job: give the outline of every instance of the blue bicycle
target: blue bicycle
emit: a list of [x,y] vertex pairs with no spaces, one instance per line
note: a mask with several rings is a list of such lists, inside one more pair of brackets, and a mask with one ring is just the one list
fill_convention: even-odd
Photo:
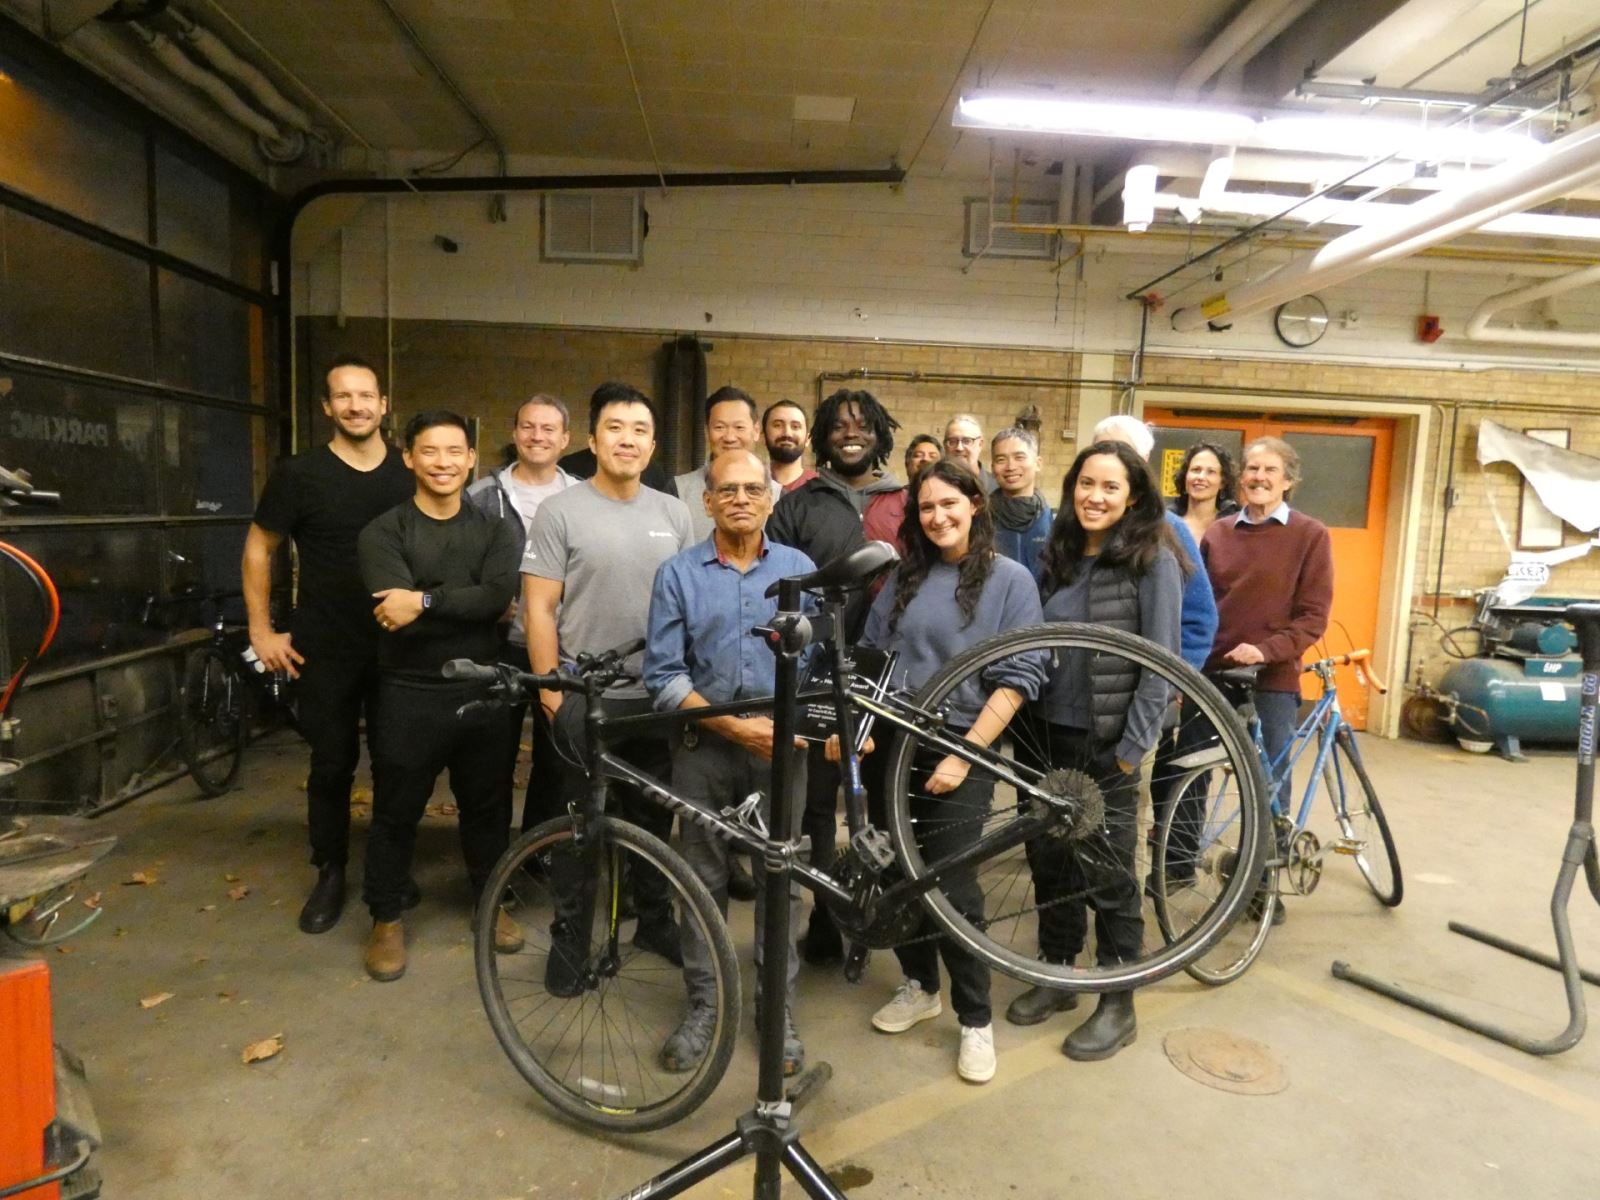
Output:
[[[1240,976],[1257,957],[1271,930],[1285,892],[1308,897],[1319,885],[1328,854],[1351,857],[1377,899],[1388,908],[1400,904],[1404,892],[1401,869],[1393,836],[1362,759],[1352,728],[1342,715],[1334,679],[1335,667],[1352,666],[1360,682],[1382,693],[1388,689],[1370,668],[1368,650],[1319,659],[1303,668],[1318,679],[1323,689],[1277,761],[1268,759],[1252,697],[1257,667],[1236,668],[1210,676],[1246,723],[1270,780],[1287,779],[1307,754],[1314,751],[1305,789],[1297,809],[1291,814],[1285,788],[1274,790],[1271,802],[1274,846],[1266,859],[1266,874],[1245,919],[1204,956],[1184,967],[1191,978],[1217,986]],[[1194,913],[1207,911],[1234,876],[1240,855],[1240,791],[1218,747],[1209,744],[1204,731],[1179,728],[1179,753],[1171,764],[1177,775],[1154,790],[1166,800],[1157,818],[1148,889],[1163,937],[1172,938],[1191,926]],[[1319,787],[1327,790],[1337,831],[1325,841],[1308,826]]]

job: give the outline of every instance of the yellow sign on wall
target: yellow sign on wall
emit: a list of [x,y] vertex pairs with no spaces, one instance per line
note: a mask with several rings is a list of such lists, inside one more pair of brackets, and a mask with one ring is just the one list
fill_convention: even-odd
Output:
[[1186,450],[1167,448],[1162,451],[1159,474],[1162,496],[1174,499],[1179,493],[1177,477]]

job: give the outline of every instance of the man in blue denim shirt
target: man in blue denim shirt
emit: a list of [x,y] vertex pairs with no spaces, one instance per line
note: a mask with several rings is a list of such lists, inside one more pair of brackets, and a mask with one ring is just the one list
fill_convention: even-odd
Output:
[[[799,550],[766,540],[763,528],[773,505],[766,465],[748,450],[719,454],[708,467],[703,505],[715,524],[711,537],[669,558],[657,571],[652,592],[643,678],[656,710],[669,711],[772,696],[776,662],[770,649],[749,631],[773,618],[778,603],[763,594],[776,579],[812,572],[813,561]],[[769,788],[774,729],[770,716],[724,715],[689,726],[673,749],[672,783],[675,791],[721,809]],[[691,1071],[702,1061],[715,1028],[714,987],[708,947],[686,921],[680,930],[689,1011],[659,1053],[664,1070]],[[682,822],[681,851],[727,916],[730,847],[695,822]],[[805,1054],[792,1020],[792,1005],[798,966],[794,928],[790,928],[784,1074],[799,1073]],[[791,812],[798,817],[804,793],[804,756],[793,751]],[[763,928],[765,888],[758,885],[755,903],[756,928]],[[755,945],[758,1007],[763,941],[758,934]]]

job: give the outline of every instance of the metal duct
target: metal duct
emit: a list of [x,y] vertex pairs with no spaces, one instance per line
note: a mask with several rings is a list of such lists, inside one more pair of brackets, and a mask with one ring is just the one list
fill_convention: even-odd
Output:
[[186,14],[173,10],[170,15],[180,28],[182,35],[214,68],[246,87],[261,106],[280,121],[320,141],[326,141],[326,135],[320,134],[305,111],[286,98],[262,71],[238,55],[211,31]]
[[1552,330],[1529,330],[1489,326],[1490,319],[1499,311],[1600,283],[1600,264],[1552,279],[1512,289],[1490,296],[1478,305],[1469,318],[1464,335],[1466,339],[1477,342],[1579,349],[1600,349],[1600,331],[1583,333]]

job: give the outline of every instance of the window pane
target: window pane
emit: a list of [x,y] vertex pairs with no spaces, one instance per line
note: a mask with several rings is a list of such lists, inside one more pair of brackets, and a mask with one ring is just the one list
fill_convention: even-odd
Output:
[[227,183],[179,157],[166,146],[156,147],[156,206],[157,244],[161,249],[221,275],[230,274],[233,264],[229,188]]
[[29,471],[37,487],[63,493],[60,510],[27,510],[29,515],[47,515],[51,512],[84,515],[142,515],[156,512],[157,403],[153,398],[59,379],[32,372],[18,371],[0,376],[0,464]]
[[142,619],[145,597],[159,593],[166,547],[161,529],[50,529],[30,528],[10,531],[6,538],[45,566],[55,583],[61,599],[62,617],[56,639],[41,664],[43,670],[52,670],[102,655],[158,644],[167,636]]
[[68,85],[44,79],[0,50],[0,69],[8,78],[0,90],[0,176],[11,186],[39,200],[129,238],[144,242],[148,234],[144,131],[115,113],[74,95]]
[[161,338],[160,381],[205,394],[245,402],[258,401],[259,372],[252,370],[253,348],[261,343],[262,323],[258,307],[200,282],[161,269],[158,273]]
[[1371,436],[1297,433],[1291,431],[1284,436],[1300,455],[1302,479],[1294,488],[1290,506],[1317,518],[1330,527],[1366,528],[1368,504],[1375,439]]
[[1184,428],[1152,426],[1155,442],[1149,462],[1160,480],[1163,496],[1170,499],[1178,495],[1177,470],[1187,449],[1196,442],[1207,441],[1220,446],[1231,455],[1237,468],[1242,450],[1243,438],[1238,429],[1210,428]]
[[142,379],[151,379],[153,364],[148,264],[17,212],[0,208],[0,348],[28,357]]
[[250,515],[253,511],[256,450],[265,441],[265,420],[246,413],[171,400],[163,408],[164,427],[162,472],[164,513],[175,516]]

